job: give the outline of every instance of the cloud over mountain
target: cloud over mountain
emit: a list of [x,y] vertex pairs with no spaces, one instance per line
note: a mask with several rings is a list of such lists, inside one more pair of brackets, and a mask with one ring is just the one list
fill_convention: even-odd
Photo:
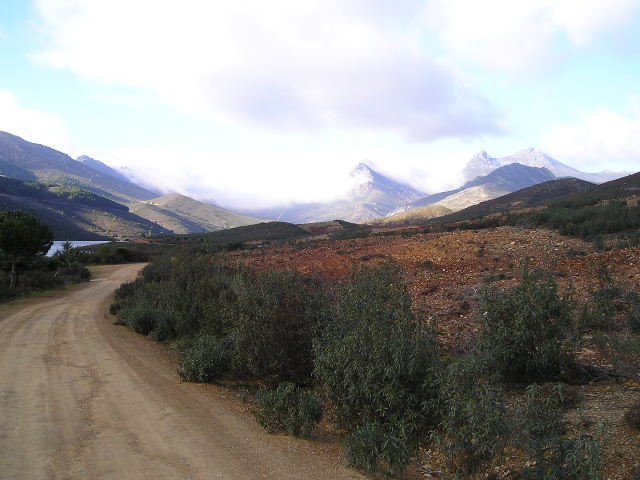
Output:
[[192,0],[176,3],[150,0],[97,2],[76,0],[41,0],[37,2],[40,26],[44,35],[43,47],[32,57],[45,64],[72,71],[89,79],[151,91],[161,99],[186,111],[278,129],[348,128],[395,131],[413,140],[426,141],[442,138],[474,136],[501,131],[498,113],[462,74],[424,49],[423,2],[408,0],[393,3],[393,8],[383,1],[346,0],[276,1],[211,2]]

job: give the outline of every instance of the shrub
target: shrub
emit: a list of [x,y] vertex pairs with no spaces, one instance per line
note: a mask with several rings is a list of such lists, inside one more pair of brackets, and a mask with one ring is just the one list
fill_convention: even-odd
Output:
[[630,302],[627,318],[628,325],[631,331],[636,334],[640,334],[640,295],[636,294],[632,294],[630,297]]
[[232,351],[232,367],[235,374],[242,377],[263,379],[271,382],[290,381],[300,384],[309,382],[313,368],[312,343],[314,333],[322,317],[326,315],[328,303],[321,283],[297,273],[273,271],[254,275],[246,275],[238,288],[238,315],[233,321],[229,338]]
[[531,385],[527,388],[527,392],[524,403],[517,411],[516,429],[519,433],[517,445],[526,449],[533,460],[523,473],[525,478],[544,479],[551,478],[579,480],[586,479],[598,479],[602,464],[600,443],[587,435],[571,438],[565,438],[566,425],[564,419],[564,410],[567,402],[566,387],[562,385],[548,386]]
[[155,341],[162,342],[170,339],[175,337],[176,333],[166,313],[159,313],[155,320],[153,329],[149,332],[148,336]]
[[482,331],[480,342],[480,348],[490,369],[509,381],[522,382],[541,380],[551,380],[558,377],[571,359],[571,347],[568,338],[571,328],[571,303],[559,296],[556,283],[548,273],[538,272],[530,272],[525,266],[520,284],[512,290],[490,290],[485,293],[483,299]]
[[570,439],[565,442],[562,454],[562,467],[556,476],[550,478],[560,478],[570,480],[599,480],[601,477],[600,473],[602,468],[602,449],[600,443],[595,439],[587,435],[582,435],[574,439]]
[[[338,424],[349,431],[363,429],[353,440],[355,446],[365,438],[376,438],[379,432],[390,432],[402,425],[403,434],[400,438],[408,452],[415,451],[422,437],[435,423],[434,402],[436,394],[436,373],[439,364],[434,334],[417,322],[412,313],[410,297],[398,266],[389,263],[376,267],[366,267],[356,271],[351,280],[338,291],[337,305],[333,315],[321,326],[320,333],[314,345],[315,359],[315,373],[333,406]],[[380,458],[381,461],[400,469],[409,455],[403,455],[401,459]],[[380,455],[400,450],[394,447]]]
[[147,302],[140,302],[119,310],[119,317],[121,317],[125,324],[132,328],[135,331],[143,335],[147,335],[155,328],[157,315],[156,310],[151,307]]
[[178,368],[178,373],[182,380],[192,382],[197,382],[201,383],[214,381],[219,379],[227,373],[229,362],[228,350],[224,340],[208,335],[203,335],[195,338],[182,349],[180,357],[180,364]]
[[621,376],[631,378],[637,378],[640,373],[640,338],[634,335],[630,335],[626,332],[612,332],[608,333],[598,333],[593,335],[592,339],[593,343],[609,364],[611,364],[615,373]]
[[408,435],[411,429],[400,420],[383,424],[377,422],[368,422],[356,428],[345,440],[345,453],[349,466],[376,476],[394,476],[402,473],[408,464],[414,451],[410,446],[415,442]]
[[[546,390],[542,387],[536,384],[528,386],[524,403],[517,411],[516,420],[516,429],[519,433],[516,443],[525,448],[534,460],[533,465],[525,472],[527,476],[532,476],[536,478],[546,478],[544,474],[553,469],[557,469],[559,446],[566,429],[563,419],[562,399],[561,390],[556,386],[552,387],[550,391]],[[548,451],[553,451],[556,455],[549,455]]]
[[476,472],[503,449],[508,431],[506,412],[506,404],[502,388],[483,375],[482,368],[478,358],[473,355],[450,364],[443,372],[440,382],[442,419],[438,441],[452,463],[460,471],[468,473]]
[[370,420],[390,418],[399,413],[413,411],[427,413],[416,406],[434,398],[433,382],[437,361],[435,338],[432,333],[421,326],[413,316],[409,294],[398,268],[391,263],[380,267],[363,268],[355,273],[350,283],[344,286],[338,294],[338,304],[333,316],[322,327],[320,335],[315,345],[316,363],[316,373],[335,407],[340,425],[349,429]]
[[610,275],[606,266],[602,265],[597,269],[597,286],[590,291],[590,299],[587,305],[584,306],[582,314],[582,323],[585,327],[590,328],[610,331],[615,329],[618,309],[616,302],[620,297],[622,293],[621,289],[615,283]]
[[264,389],[258,392],[257,398],[260,409],[256,414],[257,421],[270,433],[285,432],[298,436],[308,437],[322,418],[323,410],[321,402],[315,395],[302,389],[291,382],[284,382],[274,389]]
[[635,430],[640,430],[640,401],[635,402],[625,414],[624,419],[627,424],[632,428],[637,429]]

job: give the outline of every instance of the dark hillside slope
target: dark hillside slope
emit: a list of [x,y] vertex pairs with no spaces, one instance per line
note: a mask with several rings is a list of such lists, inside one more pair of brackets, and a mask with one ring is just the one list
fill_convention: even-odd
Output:
[[6,132],[0,132],[0,174],[22,180],[29,181],[37,180],[44,183],[55,183],[75,186],[122,203],[128,203],[133,201],[150,199],[158,195],[124,179],[102,172],[74,159],[63,153],[45,146],[29,142],[21,138]]
[[51,226],[55,239],[91,240],[109,238],[125,238],[146,235],[165,235],[171,232],[129,212],[127,207],[108,199],[75,187],[27,182],[0,176],[0,211],[21,211],[33,214],[41,221]]
[[490,215],[510,213],[519,210],[543,206],[556,199],[567,198],[580,193],[593,191],[597,185],[585,181],[573,178],[565,178],[545,182],[528,187],[491,200],[486,201],[457,212],[432,220],[432,223],[444,223],[477,219]]
[[283,240],[291,240],[311,235],[310,232],[297,225],[285,222],[267,222],[257,224],[227,229],[209,233],[184,235],[173,237],[173,240],[185,244],[194,244],[205,243],[209,245],[223,245],[238,244],[248,242],[267,242]]

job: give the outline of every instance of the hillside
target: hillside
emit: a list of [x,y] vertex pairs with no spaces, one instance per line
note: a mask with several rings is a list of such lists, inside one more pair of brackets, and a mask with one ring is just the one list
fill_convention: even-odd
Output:
[[47,185],[22,181],[0,176],[0,211],[23,211],[32,214],[52,228],[56,240],[95,240],[109,238],[127,238],[151,234],[155,235],[172,233],[171,232],[145,219],[131,213],[126,206],[75,187],[68,187],[55,184]]
[[170,194],[146,201],[133,203],[130,208],[131,212],[174,232],[179,234],[208,232],[241,226],[259,223],[263,220],[243,215],[178,194]]
[[61,152],[45,146],[29,142],[19,137],[6,132],[0,132],[0,174],[26,181],[39,181],[43,183],[55,183],[65,185],[76,186],[82,189],[125,204],[135,201],[150,199],[158,195],[121,177],[101,170],[94,169],[95,163],[78,161]]
[[475,219],[497,214],[509,213],[521,210],[543,206],[553,200],[564,198],[583,192],[589,192],[595,189],[596,185],[585,181],[573,178],[567,178],[553,180],[535,185],[486,201],[471,206],[457,212],[446,215],[437,219],[436,223],[452,222]]
[[[555,177],[548,169],[544,168],[531,167],[519,164],[510,164],[498,168],[483,176],[477,177],[455,190],[433,194],[401,207],[390,214],[391,218],[402,218],[406,221],[415,222],[434,218],[439,212],[444,215],[453,211],[461,210],[473,205],[490,200],[527,187],[554,179]],[[434,209],[423,208],[427,206],[438,207]]]
[[157,239],[158,243],[176,242],[180,244],[193,245],[204,245],[209,246],[213,245],[226,246],[231,249],[244,243],[268,243],[273,241],[294,240],[298,238],[309,236],[312,233],[300,226],[285,222],[264,222],[261,223],[238,227],[207,233],[184,235]]
[[452,210],[444,206],[438,205],[426,205],[403,212],[398,213],[390,216],[372,221],[371,223],[377,225],[409,225],[430,219],[444,216],[452,212]]
[[563,199],[557,203],[558,205],[575,206],[583,206],[594,205],[611,200],[628,200],[633,204],[637,205],[640,198],[640,172],[629,175],[601,184],[592,189],[576,193]]
[[632,175],[596,186],[591,184],[573,179],[565,179],[544,185],[542,192],[534,191],[526,201],[521,201],[526,193],[516,192],[520,195],[513,198],[504,197],[497,202],[489,202],[429,222],[429,223],[446,224],[446,228],[483,228],[510,225],[532,228],[545,228],[557,230],[561,234],[597,241],[602,245],[607,241],[637,245],[640,225],[640,173]]

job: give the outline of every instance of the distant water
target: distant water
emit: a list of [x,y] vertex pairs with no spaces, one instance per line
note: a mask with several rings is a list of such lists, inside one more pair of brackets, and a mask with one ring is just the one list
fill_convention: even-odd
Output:
[[[109,243],[109,241],[69,241],[75,247],[81,247],[94,245],[106,243]],[[62,246],[66,241],[54,241],[52,246],[48,252],[46,256],[51,256],[58,251],[61,250]]]

